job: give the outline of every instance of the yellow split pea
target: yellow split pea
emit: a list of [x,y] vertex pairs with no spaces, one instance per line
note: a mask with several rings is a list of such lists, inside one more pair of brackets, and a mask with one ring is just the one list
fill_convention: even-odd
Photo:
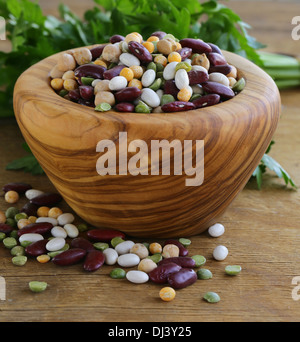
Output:
[[173,288],[169,287],[165,287],[161,289],[159,293],[160,298],[164,301],[168,301],[167,302],[171,301],[175,298],[176,294],[175,290]]

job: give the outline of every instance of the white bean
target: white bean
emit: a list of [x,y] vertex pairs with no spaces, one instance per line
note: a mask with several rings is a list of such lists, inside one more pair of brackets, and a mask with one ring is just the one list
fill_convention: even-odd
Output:
[[191,87],[193,91],[193,94],[198,94],[203,95],[204,93],[204,91],[201,85],[199,84],[195,84],[197,85],[192,85]]
[[175,83],[177,88],[180,89],[187,88],[189,85],[189,78],[186,70],[182,69],[180,69],[176,72],[175,77]]
[[140,259],[138,255],[130,253],[126,254],[124,254],[118,257],[117,261],[120,266],[123,267],[132,267],[138,265],[140,261]]
[[209,81],[216,82],[224,85],[228,87],[230,83],[228,78],[223,74],[221,73],[216,72],[209,74]]
[[33,233],[26,233],[28,234],[24,234],[19,237],[19,242],[21,243],[25,241],[32,242],[32,243],[35,242],[42,240],[44,240],[44,238],[41,234]]
[[46,222],[50,223],[54,226],[58,226],[56,225],[58,224],[57,219],[50,217],[38,217],[36,221],[36,223]]
[[156,92],[156,93],[158,96],[161,101],[162,96],[164,95],[164,91],[162,89],[158,89]]
[[156,72],[152,69],[148,69],[143,75],[141,80],[143,87],[147,88],[148,87],[154,82],[156,77]]
[[213,258],[214,256],[215,260],[221,261],[225,260],[228,255],[228,250],[225,246],[219,245],[221,246],[218,246],[214,249],[213,254]]
[[202,66],[198,65],[193,65],[192,68],[192,70],[200,71],[204,71],[202,72],[208,73],[207,69]]
[[123,89],[126,88],[128,82],[126,78],[122,76],[116,76],[111,79],[109,83],[109,89],[112,91],[118,91]]
[[65,239],[61,237],[56,237],[52,239],[46,244],[46,249],[51,252],[57,251],[61,249],[65,246]]
[[29,189],[31,190],[27,190],[25,193],[26,198],[29,200],[33,199],[33,198],[38,196],[44,193],[43,191],[35,189]]
[[59,226],[56,226],[51,229],[51,233],[53,237],[58,237],[65,238],[67,237],[67,233],[64,228],[63,228]]
[[118,244],[115,248],[116,252],[117,250],[118,255],[126,254],[129,253],[130,250],[135,243],[132,241],[129,240],[122,242]]
[[104,250],[103,253],[105,256],[105,263],[108,265],[114,265],[117,261],[118,257],[118,253],[112,248],[108,248]]
[[66,225],[67,224],[73,223],[73,222],[75,219],[74,215],[70,213],[64,213],[59,216],[58,216],[57,220],[59,225],[62,226]]
[[219,237],[223,235],[225,231],[225,227],[221,224],[219,223],[217,223],[215,224],[208,229],[208,232],[210,236],[215,237]]
[[148,274],[142,271],[134,270],[127,272],[126,275],[127,280],[131,281],[130,282],[138,284],[145,283],[149,280],[149,278]]
[[141,100],[143,101],[149,106],[153,108],[158,107],[160,104],[160,99],[156,92],[149,88],[144,88],[142,91]]
[[135,66],[140,66],[140,60],[138,58],[133,55],[129,53],[122,53],[119,58],[121,63],[122,63],[128,67]]
[[79,235],[79,231],[77,227],[75,225],[71,224],[67,224],[62,227],[66,230],[67,234],[70,238],[74,238],[78,236]]
[[176,71],[176,67],[178,63],[179,62],[172,62],[168,64],[167,65],[163,72],[163,78],[166,80],[173,80],[175,77]]

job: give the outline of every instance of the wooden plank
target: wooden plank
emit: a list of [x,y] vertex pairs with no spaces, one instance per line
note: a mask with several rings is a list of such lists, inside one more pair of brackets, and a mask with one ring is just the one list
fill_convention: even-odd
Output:
[[[241,321],[300,321],[300,303],[292,299],[292,277],[300,276],[299,229],[300,214],[299,210],[300,192],[285,188],[282,181],[269,174],[265,177],[262,190],[258,192],[254,182],[249,183],[228,210],[222,220],[226,228],[225,235],[217,239],[211,239],[206,232],[191,239],[190,254],[202,254],[207,257],[207,266],[214,274],[213,280],[199,281],[191,287],[177,291],[175,301],[168,303],[162,302],[157,295],[161,287],[151,283],[135,285],[123,280],[114,280],[109,277],[109,272],[114,267],[106,266],[92,274],[85,273],[79,264],[66,269],[50,264],[41,265],[30,259],[24,268],[11,265],[9,251],[0,245],[0,275],[6,279],[6,301],[0,301],[0,321],[49,321],[144,322],[148,321],[159,322]],[[300,173],[299,100],[299,90],[281,92],[283,107],[282,116],[274,138],[276,142],[271,155],[287,169],[298,185],[300,184]],[[5,165],[14,159],[26,155],[21,146],[23,139],[17,126],[12,122],[1,122],[0,129],[0,185],[13,181],[25,181],[42,190],[51,191],[53,187],[45,176],[34,176],[20,172],[4,171]],[[284,47],[269,34],[267,11],[272,6],[260,2],[260,11],[250,1],[228,2],[237,12],[245,13],[242,18],[246,21],[259,15],[267,19],[259,23],[258,38],[265,36],[272,42],[269,48],[274,51],[280,49],[291,53],[290,41]],[[293,4],[286,5],[279,2],[271,5],[277,8],[273,18],[280,17],[276,30],[288,30],[290,19],[295,13]],[[229,248],[229,258],[223,262],[213,261],[211,254],[217,244],[223,244]],[[43,294],[33,294],[28,289],[28,283],[32,280],[47,281],[50,286]],[[202,295],[209,290],[218,292],[223,300],[215,305],[209,305],[202,300]],[[240,264],[244,269],[238,277],[232,278],[224,275],[224,267],[228,264]],[[0,211],[10,206],[0,197]],[[23,199],[17,205],[22,207]]]

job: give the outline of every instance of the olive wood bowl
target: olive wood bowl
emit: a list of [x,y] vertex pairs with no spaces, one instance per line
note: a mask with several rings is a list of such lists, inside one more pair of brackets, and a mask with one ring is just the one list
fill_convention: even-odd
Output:
[[[264,154],[276,129],[280,113],[280,98],[278,90],[272,79],[262,70],[251,62],[235,54],[223,51],[228,63],[237,66],[239,77],[243,76],[246,80],[246,85],[243,91],[234,98],[214,106],[186,112],[149,114],[107,112],[99,113],[90,108],[69,101],[56,94],[50,86],[49,72],[56,63],[58,54],[49,57],[32,66],[19,77],[14,90],[14,111],[19,126],[26,141],[52,183],[70,206],[80,217],[94,227],[117,229],[135,237],[158,237],[162,238],[190,236],[203,232],[211,225],[217,222],[233,200],[244,187]],[[204,140],[204,183],[200,186],[185,186],[186,175],[149,175],[112,175],[100,176],[96,170],[96,164],[100,154],[95,150],[99,140],[108,139],[118,143],[119,132],[128,132],[128,142],[139,138],[147,143],[150,151],[151,140],[191,140]]]

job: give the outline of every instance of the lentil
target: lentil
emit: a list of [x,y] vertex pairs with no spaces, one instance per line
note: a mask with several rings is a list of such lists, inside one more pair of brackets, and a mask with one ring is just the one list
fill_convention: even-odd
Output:
[[37,255],[36,259],[38,262],[44,264],[42,263],[46,263],[50,261],[51,260],[50,256],[46,254],[43,254],[38,256]]

